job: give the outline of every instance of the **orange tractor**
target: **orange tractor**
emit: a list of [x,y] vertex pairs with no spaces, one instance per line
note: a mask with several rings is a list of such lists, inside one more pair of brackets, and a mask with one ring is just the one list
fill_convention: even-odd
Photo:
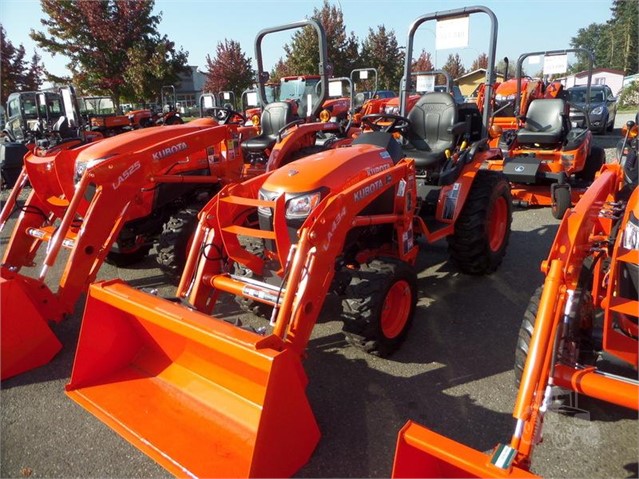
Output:
[[[180,261],[180,247],[186,251],[188,223],[193,230],[196,212],[222,185],[240,179],[243,164],[239,141],[243,134],[254,134],[254,129],[228,125],[217,125],[213,120],[203,119],[182,126],[136,130],[93,143],[65,149],[35,149],[26,155],[22,172],[0,214],[0,227],[4,227],[14,212],[20,212],[3,256],[0,285],[3,298],[12,297],[10,302],[2,302],[2,379],[48,362],[60,346],[47,325],[48,321],[58,322],[73,311],[76,301],[94,279],[104,259],[118,265],[130,264],[145,257],[155,240],[160,235],[159,255],[167,272],[177,273]],[[61,247],[70,251],[56,293],[45,286],[48,270],[56,263]],[[20,273],[21,268],[35,269],[37,252],[43,244],[47,245],[43,263],[35,279]],[[28,180],[32,187],[25,203],[17,202]],[[34,329],[28,340],[14,335]]]
[[[534,477],[530,471],[533,449],[541,441],[544,415],[552,405],[554,392],[560,388],[635,410],[639,408],[639,382],[637,378],[639,347],[638,313],[639,239],[639,190],[637,186],[637,125],[631,120],[624,128],[628,147],[621,163],[603,165],[597,178],[576,205],[562,220],[547,259],[541,265],[546,277],[543,285],[532,296],[520,329],[515,356],[515,374],[520,384],[513,414],[516,424],[510,443],[498,445],[491,454],[485,454],[451,440],[410,421],[399,432],[392,477]],[[613,375],[604,365],[616,361],[626,366],[626,371],[622,376],[618,367]],[[613,358],[600,363],[601,358]]]
[[[28,321],[22,322],[20,300],[15,299],[2,314],[2,348],[3,352],[2,379],[47,363],[61,346],[47,325],[48,321],[58,322],[72,312],[79,297],[95,278],[103,260],[121,267],[141,261],[156,244],[158,265],[170,279],[177,280],[184,265],[200,209],[222,186],[255,176],[301,156],[337,145],[337,141],[315,146],[315,136],[319,131],[334,131],[340,125],[328,123],[304,123],[300,118],[275,130],[277,107],[281,103],[266,106],[260,135],[254,126],[247,126],[244,115],[229,108],[213,107],[209,109],[217,120],[202,118],[183,125],[138,129],[88,145],[62,149],[35,149],[25,157],[25,166],[13,191],[0,214],[0,227],[4,227],[14,212],[21,211],[3,258],[1,290],[22,294],[30,305]],[[70,250],[56,292],[51,291],[45,283],[49,270],[56,262],[61,248]],[[43,243],[47,243],[43,266],[35,279],[20,273],[21,269],[37,266],[36,255]],[[7,332],[20,332],[27,322],[37,333],[28,341]],[[320,25],[313,21],[284,26],[284,29],[317,24],[322,45],[327,45]],[[28,180],[33,187],[24,206],[17,201]],[[321,107],[322,99],[319,95],[312,104],[312,116]],[[324,77],[320,92],[325,92],[326,82]]]
[[[528,53],[520,56],[517,65],[517,92],[515,96],[515,115],[520,123],[517,129],[503,131],[499,125],[495,124],[491,127],[491,136],[498,139],[501,147],[509,151],[502,161],[488,163],[487,167],[492,170],[501,171],[511,180],[513,199],[521,206],[551,206],[552,215],[560,220],[565,213],[579,198],[590,184],[605,161],[605,151],[592,143],[592,132],[587,128],[573,127],[569,119],[569,112],[572,105],[559,92],[555,98],[549,92],[549,97],[538,98],[531,101],[524,116],[519,113],[524,96],[521,85],[522,64],[525,58],[532,55],[558,56],[573,52],[582,53],[589,58],[590,71],[592,71],[593,54],[589,51],[580,48],[569,50]],[[558,90],[549,86],[549,90]],[[588,89],[590,84],[590,75],[588,81]]]
[[[330,291],[342,298],[344,330],[348,342],[370,353],[385,356],[396,350],[408,334],[416,306],[418,236],[431,243],[447,238],[452,258],[464,273],[486,274],[496,270],[506,252],[511,222],[511,201],[507,180],[499,173],[479,170],[484,161],[501,155],[500,149],[489,149],[485,138],[471,136],[449,93],[429,93],[416,103],[408,117],[377,115],[362,118],[373,131],[360,134],[350,145],[313,154],[238,184],[227,186],[203,208],[175,298],[164,299],[136,289],[117,279],[90,286],[72,373],[66,389],[69,396],[173,474],[194,477],[281,477],[293,475],[310,458],[321,434],[306,395],[307,378],[302,363],[309,340]],[[237,297],[260,316],[234,322],[224,311],[224,297]],[[419,18],[409,36],[409,53],[415,29],[425,20],[439,18],[437,14]],[[435,129],[423,117],[438,115]],[[465,9],[448,12],[450,17],[477,10]],[[394,135],[405,138],[403,147]]]

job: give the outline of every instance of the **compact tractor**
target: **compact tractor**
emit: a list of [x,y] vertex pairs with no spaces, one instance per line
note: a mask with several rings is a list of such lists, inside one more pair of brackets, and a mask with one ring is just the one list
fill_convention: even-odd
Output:
[[[327,149],[329,144],[315,146],[317,132],[334,130],[338,126],[328,123],[283,122],[283,128],[268,130],[280,120],[278,105],[288,108],[288,103],[266,105],[261,133],[254,126],[245,126],[246,120],[242,113],[223,107],[210,107],[213,118],[203,118],[181,125],[137,129],[88,145],[54,149],[34,148],[25,158],[25,166],[0,215],[0,227],[4,227],[13,213],[20,212],[10,240],[4,252],[2,272],[2,291],[21,291],[31,304],[29,322],[50,347],[28,347],[39,343],[35,336],[31,342],[13,341],[11,335],[2,335],[2,348],[14,359],[2,362],[2,379],[49,361],[61,346],[47,325],[47,321],[58,322],[73,311],[77,300],[95,278],[103,261],[125,267],[141,261],[155,244],[158,265],[168,278],[176,282],[183,268],[195,228],[199,210],[225,185],[255,176],[319,149]],[[57,261],[60,248],[70,250],[56,291],[51,291],[45,284],[49,270]],[[15,307],[2,311],[2,331],[19,330],[23,327],[19,300],[14,301]],[[36,255],[41,245],[46,244],[44,264],[34,281],[19,270],[37,265]],[[311,25],[315,26],[320,35],[320,44],[326,46],[323,28],[314,20],[263,31],[259,34]],[[28,181],[33,188],[25,204],[19,204],[18,199]],[[321,94],[312,105],[314,116],[323,103]],[[255,155],[264,154],[265,149],[270,154],[262,161],[255,161]],[[325,76],[321,84],[320,94],[325,91]]]
[[515,373],[519,389],[513,413],[516,424],[510,443],[498,445],[490,454],[485,454],[440,435],[410,420],[399,433],[392,477],[536,477],[530,471],[534,447],[541,442],[544,415],[565,390],[635,410],[639,409],[639,381],[637,376],[639,351],[638,302],[639,254],[639,199],[637,159],[637,125],[631,120],[624,128],[627,148],[619,163],[607,164],[602,167],[596,179],[579,201],[563,218],[547,258],[540,266],[546,277],[543,286],[534,293],[524,315],[515,352]]
[[[489,170],[501,171],[507,176],[512,184],[512,195],[517,204],[523,206],[551,206],[552,215],[560,220],[565,213],[579,198],[594,179],[596,174],[605,162],[605,153],[603,149],[593,144],[592,132],[586,127],[573,127],[569,119],[570,103],[559,92],[556,97],[538,98],[531,101],[524,116],[519,114],[523,96],[521,84],[523,60],[530,56],[550,56],[565,55],[569,52],[578,52],[587,55],[592,72],[593,55],[589,50],[579,49],[529,53],[520,56],[517,63],[517,92],[515,96],[515,115],[520,123],[518,128],[504,131],[496,124],[491,129],[491,137],[496,138],[501,137],[500,146],[508,151],[503,160],[487,163]],[[591,76],[589,74],[588,83],[589,88]]]
[[[210,119],[202,119],[184,125],[136,130],[89,144],[76,144],[69,148],[34,148],[25,155],[23,169],[0,214],[0,228],[5,227],[13,213],[19,213],[10,239],[3,254],[0,284],[3,298],[12,297],[2,308],[2,379],[47,362],[61,346],[47,325],[48,321],[58,322],[73,311],[76,301],[94,279],[104,260],[123,267],[143,259],[159,236],[158,259],[167,273],[177,275],[185,258],[189,235],[194,229],[197,212],[225,183],[240,181],[243,167],[242,153],[239,144],[243,135],[255,134],[255,129],[231,124],[221,125]],[[56,262],[61,248],[70,251],[56,291],[51,291],[45,283],[48,271]],[[20,273],[23,268],[35,273],[36,255],[43,244],[47,246],[39,273],[27,275]],[[28,181],[32,190],[24,203],[17,201]],[[31,339],[19,339],[10,331],[32,331]],[[30,314],[25,319],[25,304]]]
[[[371,131],[358,135],[349,145],[312,154],[238,184],[228,185],[203,208],[175,298],[163,298],[135,289],[119,279],[96,283],[90,286],[72,373],[66,394],[175,475],[197,477],[282,477],[292,475],[309,460],[321,434],[305,393],[307,378],[301,362],[328,293],[341,297],[345,337],[353,345],[380,357],[392,354],[407,336],[416,307],[418,238],[429,244],[447,238],[451,256],[462,272],[485,275],[496,270],[505,253],[511,225],[511,200],[507,180],[499,173],[479,169],[484,161],[501,156],[501,150],[488,148],[486,136],[472,133],[473,114],[459,109],[447,92],[424,94],[407,116],[379,114],[362,118]],[[480,12],[490,13],[496,38],[496,20],[489,10],[479,7],[420,16],[409,32],[405,80],[409,81],[414,33],[424,21]],[[259,315],[233,321],[224,311],[224,297],[238,298]],[[490,59],[495,59],[493,40]]]

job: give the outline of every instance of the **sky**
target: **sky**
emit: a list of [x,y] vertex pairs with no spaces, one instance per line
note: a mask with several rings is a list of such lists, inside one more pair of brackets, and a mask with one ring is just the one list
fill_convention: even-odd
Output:
[[[394,32],[400,46],[405,46],[410,25],[417,18],[427,14],[471,6],[482,6],[494,11],[498,24],[496,61],[508,56],[513,67],[520,55],[526,53],[570,49],[570,42],[580,29],[595,23],[604,23],[611,18],[611,0],[490,0],[476,2],[449,0],[329,0],[329,4],[341,7],[347,32],[354,32],[360,42],[367,37],[370,28],[376,31],[379,24]],[[256,35],[260,30],[299,21],[311,16],[315,8],[321,9],[323,0],[232,0],[156,0],[154,13],[162,12],[162,19],[158,27],[160,34],[165,34],[188,54],[189,63],[205,72],[207,55],[214,57],[218,43],[227,40],[237,41],[256,69],[254,47]],[[60,55],[53,57],[38,49],[29,36],[30,29],[43,30],[40,19],[44,17],[39,0],[1,0],[0,5],[0,21],[13,45],[24,45],[28,58],[37,50],[47,70],[58,75],[66,75],[66,58]],[[435,50],[435,21],[424,22],[415,33],[414,56],[418,55],[422,48],[430,52],[437,68],[441,68],[451,53],[459,53],[467,70],[480,53],[488,53],[490,23],[488,15],[481,13],[470,15],[468,48]],[[284,53],[282,46],[290,41],[292,31],[267,35],[263,42],[265,68],[269,70]]]

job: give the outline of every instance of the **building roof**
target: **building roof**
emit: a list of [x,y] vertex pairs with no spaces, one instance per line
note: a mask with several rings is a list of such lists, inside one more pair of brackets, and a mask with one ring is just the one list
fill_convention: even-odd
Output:
[[[617,75],[624,77],[625,74],[624,71],[604,68],[598,68],[592,70],[592,75],[594,75],[598,73],[607,73]],[[580,78],[588,76],[588,71],[583,71],[576,74],[575,73],[575,77]]]
[[[484,76],[486,73],[486,69],[484,68],[480,68],[475,70],[474,70],[463,75],[462,75],[454,80],[457,81],[468,78],[474,76],[480,75]],[[503,78],[503,73],[496,71],[495,72],[495,76],[499,78]]]

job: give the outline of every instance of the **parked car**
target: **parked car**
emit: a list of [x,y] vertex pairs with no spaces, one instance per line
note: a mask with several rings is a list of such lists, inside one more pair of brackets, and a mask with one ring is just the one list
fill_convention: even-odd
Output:
[[617,111],[617,99],[608,85],[591,85],[590,98],[589,106],[587,105],[586,96],[587,87],[585,85],[572,87],[567,90],[568,95],[568,99],[571,105],[570,112],[570,120],[575,126],[582,127],[586,127],[585,114],[585,108],[589,108],[589,117],[590,129],[595,133],[603,133],[613,130]]

